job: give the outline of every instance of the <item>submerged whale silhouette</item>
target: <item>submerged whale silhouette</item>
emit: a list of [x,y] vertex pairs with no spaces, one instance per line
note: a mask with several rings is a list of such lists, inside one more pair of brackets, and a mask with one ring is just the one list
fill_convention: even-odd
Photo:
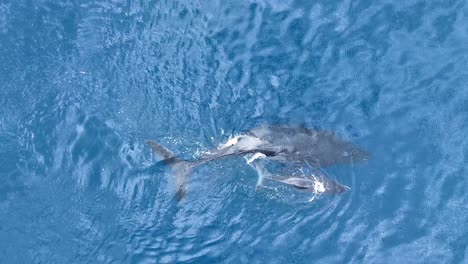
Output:
[[260,153],[268,159],[281,162],[305,163],[319,167],[323,167],[335,164],[343,164],[364,161],[370,159],[369,153],[355,145],[338,138],[332,132],[314,130],[301,127],[296,127],[273,125],[268,126],[260,126],[244,134],[238,135],[230,139],[219,147],[208,152],[195,160],[183,160],[179,158],[166,148],[153,140],[146,141],[157,155],[162,159],[165,164],[169,165],[173,172],[174,184],[178,200],[182,200],[185,196],[187,192],[188,176],[193,168],[210,161],[226,157],[244,155],[251,153]]

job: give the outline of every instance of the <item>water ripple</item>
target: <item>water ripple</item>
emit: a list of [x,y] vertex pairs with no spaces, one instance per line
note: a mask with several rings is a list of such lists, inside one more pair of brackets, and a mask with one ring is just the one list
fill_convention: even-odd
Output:
[[[467,9],[465,1],[328,1],[206,1],[186,3],[175,1],[45,1],[0,3],[0,84],[0,178],[0,262],[27,263],[115,263],[193,263],[212,262],[235,263],[371,263],[401,262],[428,263],[466,263],[467,186],[467,110]],[[264,123],[288,123],[332,130],[344,138],[369,149],[374,159],[368,163],[326,168],[328,175],[353,188],[349,193],[339,196],[324,196],[307,203],[301,194],[279,186],[255,192],[256,174],[240,159],[218,161],[196,169],[191,177],[188,196],[182,204],[175,201],[169,168],[157,163],[144,142],[148,139],[156,139],[183,158],[191,159],[232,136]]]

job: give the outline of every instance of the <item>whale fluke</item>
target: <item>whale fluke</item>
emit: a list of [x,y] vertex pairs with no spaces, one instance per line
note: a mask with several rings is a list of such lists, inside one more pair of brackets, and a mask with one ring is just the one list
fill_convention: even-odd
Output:
[[150,145],[155,154],[160,157],[165,164],[169,165],[172,171],[173,179],[177,198],[180,202],[186,196],[188,187],[188,177],[191,172],[193,166],[192,162],[179,159],[179,158],[166,148],[153,140],[149,140],[145,142]]
[[155,154],[164,161],[169,161],[166,163],[170,163],[171,160],[177,159],[175,155],[170,151],[166,148],[158,143],[152,140],[147,140],[146,143],[150,145]]

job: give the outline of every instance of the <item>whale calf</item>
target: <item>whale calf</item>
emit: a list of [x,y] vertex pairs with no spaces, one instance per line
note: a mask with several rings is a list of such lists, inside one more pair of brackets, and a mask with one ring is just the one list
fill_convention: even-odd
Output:
[[365,161],[370,159],[370,154],[366,151],[351,143],[343,140],[339,138],[332,132],[309,129],[301,127],[296,127],[276,125],[268,125],[255,128],[246,133],[235,136],[218,147],[203,154],[197,160],[182,160],[163,146],[156,142],[151,140],[147,141],[157,155],[172,169],[173,173],[175,189],[179,200],[183,199],[187,192],[188,177],[192,168],[210,161],[232,156],[237,156],[257,153],[263,155],[268,159],[285,163],[297,163],[308,164],[319,167],[324,167],[336,164],[344,164]]
[[265,160],[266,156],[260,153],[256,153],[255,155],[247,159],[247,164],[254,168],[258,175],[257,189],[262,188],[264,180],[268,180],[283,184],[300,190],[317,194],[338,194],[350,190],[350,188],[333,180],[326,176],[324,172],[316,168],[314,170],[305,172],[301,169],[299,173],[298,170],[280,170],[279,172],[271,173],[266,167],[263,161]]

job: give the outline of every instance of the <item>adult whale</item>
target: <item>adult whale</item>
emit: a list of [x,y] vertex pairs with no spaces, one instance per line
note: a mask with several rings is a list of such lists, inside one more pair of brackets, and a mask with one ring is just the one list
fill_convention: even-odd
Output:
[[319,167],[323,167],[335,164],[343,164],[364,161],[371,158],[368,152],[351,143],[338,138],[334,133],[326,131],[315,130],[302,127],[296,127],[276,125],[270,125],[268,126],[260,126],[246,133],[235,136],[219,147],[205,153],[195,160],[183,160],[179,158],[163,146],[154,141],[147,141],[154,151],[173,171],[175,189],[179,200],[183,199],[187,192],[188,177],[192,168],[208,162],[214,160],[226,157],[244,155],[251,153],[262,153],[266,158],[281,162],[305,163]]

